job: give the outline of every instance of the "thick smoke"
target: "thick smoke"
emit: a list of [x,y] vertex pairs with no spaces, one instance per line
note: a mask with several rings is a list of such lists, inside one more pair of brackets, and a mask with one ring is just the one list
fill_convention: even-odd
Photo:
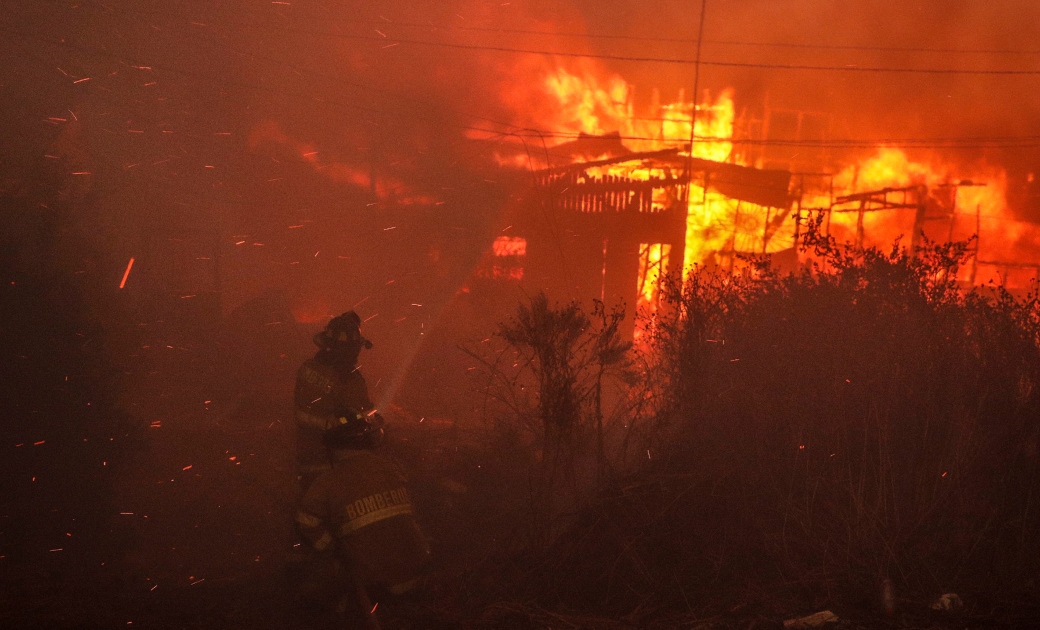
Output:
[[[528,174],[499,168],[494,155],[518,127],[554,127],[555,104],[545,93],[544,77],[557,69],[597,79],[607,102],[619,80],[636,108],[692,94],[692,65],[517,53],[492,48],[544,50],[623,57],[693,59],[699,1],[377,0],[372,2],[233,0],[15,0],[5,4],[0,72],[0,200],[6,217],[0,240],[6,358],[1,396],[12,416],[0,436],[12,454],[3,464],[16,496],[5,511],[19,519],[0,540],[0,556],[63,573],[58,558],[90,556],[90,566],[111,566],[128,546],[128,565],[157,570],[138,576],[192,583],[207,570],[211,583],[268,553],[289,523],[242,470],[258,471],[289,487],[292,371],[313,348],[310,337],[331,315],[356,307],[377,347],[363,356],[363,369],[380,404],[392,401],[433,418],[466,411],[456,337],[484,338],[501,315],[465,292],[482,254],[503,230],[499,213],[520,194]],[[1040,8],[1032,2],[709,0],[703,54],[705,62],[908,68],[1036,69]],[[759,115],[764,107],[828,113],[834,118],[833,138],[936,138],[1040,135],[1038,77],[726,68],[704,63],[698,85],[714,97],[732,87],[738,114]],[[1028,207],[1029,174],[1040,168],[1037,150],[959,150],[940,155],[944,162],[984,162],[1007,169],[1011,206],[1021,217],[1040,218],[1040,209]],[[228,531],[254,532],[266,521],[274,523],[227,554]],[[150,510],[173,501],[191,507],[171,516]],[[193,494],[162,495],[173,477]],[[1020,51],[957,54],[923,49]],[[214,516],[210,525],[199,528],[198,512]],[[824,47],[756,46],[780,43]]]
[[[877,0],[857,2],[755,1],[707,3],[703,60],[752,63],[899,68],[961,68],[983,70],[1036,69],[1040,8],[1035,3],[1020,1],[989,3],[931,1],[910,3]],[[930,76],[918,74],[815,72],[703,67],[702,79],[707,87],[730,83],[751,102],[768,92],[773,102],[809,110],[829,110],[847,120],[852,131],[888,135],[934,133],[947,135],[1001,132],[1005,135],[1035,132],[1039,103],[1035,97],[1035,77]],[[641,10],[635,2],[620,10],[601,3],[579,2],[591,31],[666,38],[696,38],[698,2],[659,2],[653,11]],[[676,89],[690,86],[692,68],[673,68],[664,72],[647,64],[622,69],[636,84]],[[597,40],[601,47],[649,56],[694,58],[693,44],[637,41]],[[862,47],[866,50],[737,45],[722,42]],[[947,50],[1008,51],[1034,51],[1020,54],[995,52],[954,54]]]
[[[753,1],[707,3],[702,59],[709,61],[795,65],[992,70],[1035,70],[1040,59],[1036,45],[1040,21],[1040,6],[1024,1],[987,3],[931,1],[910,3],[876,0],[859,2]],[[806,71],[702,66],[700,85],[717,91],[730,85],[736,89],[738,106],[760,111],[766,101],[772,107],[832,114],[831,138],[928,138],[1034,136],[1040,131],[1040,100],[1036,96],[1038,76]],[[689,39],[696,37],[699,2],[662,2],[651,12],[632,4],[618,9],[592,2],[580,2],[591,32]],[[1029,176],[1040,162],[1036,147],[996,150],[918,151],[911,157],[974,168],[982,161],[1008,170],[1010,209],[1022,218],[1040,218]],[[630,63],[618,67],[646,98],[652,85],[674,92],[692,85],[692,67]],[[600,50],[647,56],[694,58],[694,45],[687,43],[653,43],[640,40],[594,40]],[[797,44],[838,48],[754,46],[722,42]],[[988,52],[956,53],[951,50]]]
[[[886,140],[1034,136],[1040,131],[1040,101],[1035,96],[1037,76],[868,71],[814,70],[714,66],[712,62],[837,67],[995,71],[1036,70],[1039,55],[1035,45],[1040,27],[1040,6],[1027,2],[976,3],[931,1],[910,4],[889,0],[856,2],[755,1],[707,3],[699,88],[715,94],[731,86],[735,91],[738,111],[760,116],[765,107],[820,113],[830,116],[829,138]],[[397,36],[465,43],[469,45],[600,54],[612,57],[694,59],[700,2],[639,3],[575,1],[568,3],[519,2],[507,3],[460,2],[423,10],[400,3],[374,12],[390,20],[429,23],[448,28],[410,29],[388,25]],[[394,69],[411,68],[412,75],[393,77],[394,83],[440,95],[446,106],[530,127],[552,120],[535,78],[561,67],[604,80],[615,73],[631,85],[636,107],[647,107],[656,88],[664,102],[675,101],[682,90],[688,100],[694,81],[694,66],[687,64],[524,55],[503,52],[412,47],[386,59]],[[1024,218],[1040,216],[1029,204],[1029,176],[1040,160],[1035,147],[985,149],[972,146],[951,151],[916,150],[911,158],[960,165],[967,171],[985,162],[1008,170],[1011,209]],[[481,28],[551,33],[474,31]],[[863,151],[843,156],[849,160],[865,156]],[[572,37],[585,32],[593,37]]]

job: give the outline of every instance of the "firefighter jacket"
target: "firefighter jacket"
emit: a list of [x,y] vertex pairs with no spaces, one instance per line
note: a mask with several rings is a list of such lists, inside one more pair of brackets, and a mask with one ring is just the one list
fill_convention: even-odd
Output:
[[317,358],[306,360],[297,373],[295,392],[295,417],[297,425],[297,457],[298,473],[304,490],[320,474],[330,469],[328,454],[322,442],[322,435],[335,421],[333,415],[338,408],[347,407],[363,413],[373,408],[364,378],[357,367],[341,368],[322,361]]
[[422,572],[429,559],[429,547],[415,520],[403,473],[392,461],[368,450],[340,450],[335,452],[333,467],[314,481],[301,500],[296,520],[301,532],[318,551],[335,549],[366,586],[381,586],[396,594],[407,592],[419,584]]

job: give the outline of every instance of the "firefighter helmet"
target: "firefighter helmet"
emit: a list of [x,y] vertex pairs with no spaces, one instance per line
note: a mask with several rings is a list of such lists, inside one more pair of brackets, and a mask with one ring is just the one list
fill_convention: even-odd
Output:
[[363,347],[370,350],[372,343],[361,335],[360,329],[361,319],[355,311],[350,310],[330,320],[323,331],[314,336],[314,341],[320,348],[329,349],[340,347]]
[[333,449],[344,448],[356,449],[375,448],[381,444],[385,435],[383,418],[374,410],[366,413],[350,408],[341,408],[334,415],[335,419],[333,425],[322,434],[323,441],[326,446]]

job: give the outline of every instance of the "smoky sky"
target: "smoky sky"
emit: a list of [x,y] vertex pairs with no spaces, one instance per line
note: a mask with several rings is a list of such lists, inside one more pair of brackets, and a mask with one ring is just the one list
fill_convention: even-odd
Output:
[[[773,2],[709,2],[705,22],[705,40],[717,41],[863,47],[890,50],[855,50],[771,47],[714,43],[704,44],[704,59],[758,63],[897,68],[1036,69],[1037,54],[928,52],[921,49],[964,50],[1037,50],[1040,7],[1030,2]],[[878,72],[828,72],[761,70],[737,71],[711,67],[702,69],[705,85],[733,84],[746,101],[765,98],[781,107],[829,111],[839,120],[839,133],[872,138],[1035,133],[1038,108],[1037,77],[997,77]],[[640,11],[633,12],[629,23],[648,32],[693,33],[695,18],[686,3],[667,3],[667,19],[649,18],[640,25]],[[631,69],[638,83],[654,80],[644,69]],[[585,11],[597,13],[592,22],[606,17],[591,6]],[[672,80],[682,85],[682,75]]]
[[[474,125],[473,113],[494,119],[509,115],[495,88],[502,82],[520,82],[533,78],[509,74],[520,55],[500,51],[382,43],[367,38],[387,37],[466,45],[689,60],[696,55],[692,40],[696,38],[700,1],[573,0],[569,2],[476,0],[351,2],[323,0],[276,3],[247,0],[215,4],[192,1],[84,4],[43,1],[26,20],[58,37],[72,30],[96,45],[185,62],[202,70],[241,68],[240,78],[306,96],[332,97],[398,116],[400,125],[438,111]],[[999,70],[1033,70],[1040,66],[1040,4],[1021,0],[992,2],[900,1],[712,0],[707,2],[702,57],[705,62],[845,67]],[[701,69],[700,87],[714,92],[733,86],[740,107],[759,108],[767,101],[773,107],[830,112],[836,117],[835,136],[882,138],[988,135],[1030,135],[1038,127],[1040,77],[728,68],[705,65]],[[692,65],[609,59],[595,62],[604,73],[616,72],[635,87],[637,102],[647,102],[654,87],[668,100],[693,87]],[[414,102],[379,94],[382,89],[417,98]],[[547,63],[572,64],[574,59],[545,57]],[[537,31],[550,34],[503,32],[493,29]],[[231,45],[218,51],[208,39]],[[258,94],[260,103],[282,100]]]
[[[852,1],[756,0],[709,0],[706,11],[699,87],[713,94],[734,87],[737,109],[756,114],[766,106],[832,115],[831,138],[879,139],[1030,136],[1040,132],[1040,76],[893,72],[898,69],[999,71],[1040,69],[1040,4],[1024,1],[980,2],[868,0]],[[388,1],[364,5],[357,14],[372,23],[355,31],[465,45],[646,58],[694,60],[700,2],[675,0],[651,3],[623,0],[489,2],[457,1],[432,3]],[[452,112],[478,113],[493,119],[509,118],[510,103],[501,102],[501,83],[521,84],[534,78],[516,69],[524,55],[493,50],[437,48],[402,44],[388,49],[357,41],[340,43],[365,63],[372,81],[435,98]],[[604,75],[616,72],[634,88],[636,106],[648,104],[655,87],[666,101],[676,99],[680,89],[688,96],[694,83],[694,67],[688,64],[594,58],[586,63]],[[1037,158],[1034,148],[1001,151],[961,150],[943,157],[945,161],[967,163],[981,159],[1003,163],[1010,171],[1031,169]],[[873,68],[881,71],[803,70],[712,66],[712,62],[751,64]],[[579,62],[571,57],[536,56],[541,64],[573,67]]]
[[[197,0],[85,2],[43,0],[14,3],[2,26],[37,39],[7,38],[7,122],[20,142],[37,132],[39,147],[52,141],[38,121],[81,106],[133,121],[176,124],[189,115],[194,131],[234,131],[239,138],[257,125],[273,121],[291,138],[315,145],[333,160],[367,162],[373,141],[404,178],[422,178],[433,164],[487,157],[489,150],[460,140],[475,129],[501,129],[531,102],[511,102],[502,95],[529,92],[537,98],[538,70],[561,65],[606,76],[618,74],[633,87],[636,107],[648,105],[655,87],[666,102],[692,90],[695,69],[689,64],[562,57],[491,50],[504,48],[641,58],[694,59],[700,1],[570,0],[475,0],[350,2],[335,0],[201,2]],[[875,139],[1027,136],[1040,134],[1040,75],[965,75],[712,66],[714,62],[894,69],[1034,70],[1040,67],[1040,5],[1022,0],[992,2],[900,1],[708,0],[699,87],[713,95],[733,87],[738,112],[760,113],[765,106],[831,114],[831,138]],[[962,150],[945,157],[952,162],[985,159],[1025,173],[1037,162],[1036,149],[996,152]],[[129,88],[133,72],[154,74]],[[91,80],[76,85],[63,73]]]

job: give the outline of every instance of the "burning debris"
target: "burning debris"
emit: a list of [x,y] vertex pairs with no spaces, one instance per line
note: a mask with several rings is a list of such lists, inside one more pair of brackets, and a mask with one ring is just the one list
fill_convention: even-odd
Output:
[[[910,160],[903,150],[878,146],[876,153],[843,165],[824,149],[808,148],[819,171],[838,166],[832,173],[793,171],[813,160],[787,161],[785,169],[762,169],[762,164],[778,164],[768,150],[754,151],[757,145],[769,148],[771,117],[779,113],[767,109],[763,119],[734,115],[733,90],[723,92],[714,103],[697,105],[696,127],[691,131],[692,104],[681,102],[660,105],[658,95],[644,117],[635,115],[629,87],[616,76],[611,79],[610,99],[593,74],[580,77],[560,70],[546,74],[546,95],[560,104],[543,123],[553,128],[556,137],[578,136],[541,151],[543,168],[529,194],[530,205],[509,221],[535,233],[540,231],[523,223],[556,222],[533,238],[560,241],[555,229],[569,238],[537,278],[543,288],[561,280],[558,270],[576,264],[564,260],[571,251],[590,269],[574,272],[583,279],[563,281],[569,288],[555,294],[621,300],[643,306],[653,304],[657,280],[682,269],[683,278],[694,268],[743,268],[742,255],[769,254],[790,269],[806,261],[797,259],[798,234],[813,213],[827,215],[826,232],[854,246],[890,246],[902,238],[912,247],[926,238],[936,243],[976,238],[973,265],[962,279],[969,285],[998,281],[1000,285],[1022,287],[1022,278],[1009,278],[1009,270],[1040,269],[1040,229],[1012,218],[1005,196],[1007,174],[997,167],[975,167],[967,179],[952,166],[938,167]],[[602,281],[593,280],[588,270],[597,266],[592,241],[602,242]],[[530,166],[518,152],[509,158],[499,155],[500,163]],[[673,229],[643,227],[647,220],[673,224]],[[638,278],[633,278],[634,258],[640,257]],[[897,192],[905,196],[899,204],[888,199]],[[535,253],[551,248],[534,244]],[[572,225],[574,213],[585,219]],[[620,260],[606,261],[630,249]],[[818,140],[826,148],[825,133]],[[589,241],[581,245],[569,237]]]

